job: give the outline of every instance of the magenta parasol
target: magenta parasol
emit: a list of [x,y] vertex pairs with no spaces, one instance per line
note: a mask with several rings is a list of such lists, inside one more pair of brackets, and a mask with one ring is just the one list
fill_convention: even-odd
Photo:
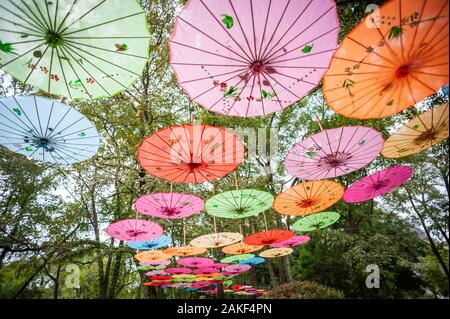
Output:
[[151,277],[154,276],[165,276],[170,274],[168,273],[164,270],[154,270],[152,271],[147,272],[144,274]]
[[251,269],[251,267],[250,265],[242,264],[238,264],[236,265],[230,265],[225,268],[225,272],[235,273],[239,274],[247,271]]
[[168,260],[161,260],[157,261],[139,261],[139,265],[144,266],[166,266],[170,264],[171,262]]
[[208,267],[204,268],[200,268],[193,270],[193,273],[196,274],[212,274],[217,273],[220,271],[216,268],[211,268]]
[[310,237],[308,236],[294,236],[288,239],[288,240],[270,245],[270,246],[278,248],[286,248],[293,247],[306,243],[310,240]]
[[166,272],[169,274],[175,275],[188,274],[192,273],[192,270],[187,268],[167,268],[169,269],[165,269],[165,273]]
[[154,239],[160,236],[163,232],[163,228],[159,225],[153,222],[145,220],[137,219],[126,219],[110,224],[106,230],[109,235],[117,240],[133,242],[137,242]]
[[187,258],[180,258],[175,262],[180,265],[188,267],[202,268],[206,268],[211,266],[214,264],[214,260],[209,258],[199,257],[191,257]]

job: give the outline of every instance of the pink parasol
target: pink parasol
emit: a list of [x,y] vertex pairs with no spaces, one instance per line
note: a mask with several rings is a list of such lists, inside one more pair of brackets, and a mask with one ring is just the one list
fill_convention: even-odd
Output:
[[202,288],[207,287],[213,284],[214,283],[208,282],[197,282],[192,284],[192,288]]
[[145,215],[155,216],[157,217],[173,219],[190,217],[189,216],[200,213],[204,208],[204,201],[200,198],[196,196],[179,193],[157,193],[155,194],[145,195],[136,200],[134,207],[137,211]]
[[220,271],[216,268],[212,268],[206,267],[208,268],[199,268],[194,270],[193,273],[198,274],[212,274],[217,273]]
[[219,269],[224,268],[228,266],[229,266],[229,264],[223,263],[215,263],[211,265],[208,265],[209,268],[214,268]]
[[245,272],[251,269],[251,266],[249,265],[242,264],[239,264],[235,265],[230,265],[225,268],[225,272],[238,273],[238,274],[241,273]]
[[145,220],[137,219],[126,219],[110,224],[106,230],[109,235],[117,240],[133,242],[137,242],[154,239],[160,236],[163,232],[163,228],[159,225],[153,222]]
[[222,273],[223,276],[232,277],[239,275],[241,273],[231,272],[226,271]]
[[294,236],[288,239],[288,240],[270,245],[270,246],[278,248],[285,248],[294,247],[305,243],[309,241],[311,237],[307,236]]
[[345,202],[356,203],[366,201],[388,193],[398,188],[409,179],[412,177],[412,169],[408,166],[393,166],[375,173],[371,175],[367,176],[351,185],[345,192],[343,198]]
[[384,140],[381,134],[377,131],[371,128],[362,126],[355,126],[353,127],[342,127],[325,130],[317,134],[311,136],[294,145],[286,157],[285,164],[286,171],[291,175],[301,179],[312,180],[316,180],[328,178],[332,178],[348,174],[365,166],[374,160],[380,153],[384,145]]
[[165,270],[168,274],[178,275],[183,274],[188,274],[192,273],[192,270],[187,268],[169,268]]
[[196,1],[190,0],[179,15],[169,43],[171,51],[171,64],[176,74],[179,84],[194,101],[210,111],[227,115],[244,117],[263,116],[283,109],[299,100],[318,85],[323,75],[328,68],[337,45],[339,26],[335,1],[329,0],[304,1],[300,0],[251,0],[229,1],[206,0]]
[[152,271],[147,272],[144,274],[151,277],[154,276],[165,276],[170,274],[164,271],[166,270],[154,270]]
[[192,257],[188,258],[181,258],[177,260],[177,264],[188,267],[205,268],[212,266],[214,264],[214,260],[209,258],[197,257],[198,258]]
[[168,260],[161,260],[157,261],[139,261],[139,265],[144,266],[166,266],[170,264],[171,262]]

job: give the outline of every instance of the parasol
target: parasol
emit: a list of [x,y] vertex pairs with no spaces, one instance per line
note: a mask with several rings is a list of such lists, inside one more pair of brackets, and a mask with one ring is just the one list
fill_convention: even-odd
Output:
[[239,233],[223,232],[219,233],[213,233],[200,236],[192,240],[189,244],[195,247],[212,248],[216,248],[221,247],[232,244],[243,239],[243,235]]
[[265,246],[260,245],[260,246],[249,245],[242,242],[238,243],[236,243],[232,245],[227,246],[222,249],[222,252],[226,254],[232,254],[237,255],[250,253],[254,252],[263,248]]
[[74,98],[93,98],[110,97],[128,88],[140,77],[149,57],[149,44],[150,36],[147,26],[145,12],[136,0],[107,0],[74,1],[70,0],[46,1],[25,0],[20,2],[14,1],[2,1],[0,8],[0,27],[2,31],[0,41],[0,67],[23,83],[32,85],[51,94]]
[[362,119],[387,117],[414,105],[434,93],[449,82],[449,68],[448,59],[449,35],[448,31],[449,15],[448,0],[436,0],[432,1],[422,0],[393,0],[380,7],[363,20],[342,42],[333,59],[330,67],[324,77],[323,92],[328,105],[336,112],[347,117]]
[[207,249],[203,248],[190,246],[179,246],[177,247],[166,248],[166,249],[162,251],[167,254],[170,254],[174,256],[182,256],[184,257],[189,256],[193,256],[205,253]]
[[195,275],[191,274],[176,274],[172,275],[173,278],[178,279],[191,279],[195,278]]
[[249,245],[259,246],[270,245],[281,242],[285,241],[294,236],[294,232],[287,230],[269,230],[261,232],[257,232],[243,239],[245,243]]
[[239,255],[234,255],[226,257],[220,260],[221,263],[225,263],[227,264],[234,263],[238,262],[242,260],[246,260],[255,257],[255,255],[253,254],[243,254]]
[[148,250],[164,248],[172,243],[171,237],[163,235],[151,240],[150,240],[139,242],[129,242],[128,241],[127,246],[133,249],[140,250]]
[[172,280],[172,276],[167,276],[162,275],[158,276],[152,276],[149,278],[153,281],[168,281]]
[[227,115],[244,117],[263,116],[283,109],[299,100],[318,85],[330,62],[332,56],[337,46],[339,26],[335,2],[330,0],[307,1],[295,0],[257,0],[225,1],[204,0],[189,2],[177,18],[174,31],[169,42],[171,50],[171,64],[177,76],[178,82],[191,99],[210,111]]
[[298,184],[284,191],[277,196],[272,207],[279,213],[285,215],[298,216],[302,216],[319,212],[333,205],[342,198],[344,191],[344,187],[339,183],[332,181],[311,181]]
[[292,227],[295,231],[300,232],[308,232],[313,231],[327,227],[333,224],[339,220],[341,214],[334,212],[321,212],[302,217],[293,224]]
[[174,275],[189,274],[193,271],[192,270],[187,268],[169,268],[165,270],[168,274]]
[[212,285],[212,283],[208,281],[204,282],[197,282],[193,284],[192,285],[193,288],[202,288],[207,287],[211,285]]
[[201,124],[187,124],[179,126],[173,126],[162,129],[142,141],[138,151],[138,158],[142,167],[151,175],[174,182],[187,183],[197,183],[216,180],[225,176],[237,168],[243,160],[245,155],[245,147],[236,135],[222,128]]
[[310,237],[308,236],[293,236],[287,240],[279,243],[274,244],[270,245],[275,248],[289,248],[297,246],[303,244],[308,243],[306,242],[310,241]]
[[166,266],[170,264],[170,261],[166,260],[160,260],[158,261],[141,261],[140,260],[139,265],[146,266]]
[[214,268],[218,269],[218,270],[226,267],[227,265],[228,267],[228,264],[222,263],[215,263],[208,266],[210,268]]
[[126,219],[111,224],[106,228],[107,233],[112,237],[118,240],[132,242],[141,242],[147,240],[151,240],[156,238],[163,234],[163,230],[161,226],[153,222],[145,220],[137,219]]
[[445,103],[437,106],[413,119],[392,134],[386,141],[382,153],[383,157],[394,158],[398,158],[417,153],[422,151],[448,138],[449,134],[449,104]]
[[152,271],[146,272],[145,275],[148,276],[152,277],[153,276],[164,276],[169,274],[167,273],[163,270],[154,270]]
[[287,155],[285,162],[285,166],[286,170],[289,174],[301,179],[314,180],[337,177],[348,174],[365,166],[374,160],[380,153],[383,147],[384,141],[383,136],[377,131],[371,128],[362,126],[349,126],[325,130],[317,134],[311,136],[294,145]]
[[134,255],[135,256],[133,257],[139,261],[144,261],[148,262],[157,261],[167,260],[171,258],[173,256],[170,254],[164,253],[163,251],[159,250],[146,250],[148,251],[141,252]]
[[294,251],[293,250],[292,248],[272,248],[261,252],[259,255],[260,256],[266,258],[275,258],[285,256],[290,254]]
[[34,96],[13,97],[0,98],[0,144],[15,152],[43,162],[63,164],[71,164],[89,159],[97,153],[100,145],[100,138],[94,125],[83,115],[70,106],[50,99]]
[[214,260],[210,258],[206,258],[199,257],[195,258],[181,258],[177,260],[177,264],[188,267],[196,267],[201,268],[208,267],[214,264]]
[[193,270],[193,273],[201,276],[208,275],[217,274],[219,272],[217,268],[200,268]]
[[240,190],[234,190],[218,194],[206,201],[205,208],[207,213],[216,217],[237,219],[255,216],[271,207],[274,199],[270,193],[256,190],[254,189],[244,189]]
[[227,266],[224,270],[225,272],[242,273],[247,271],[251,269],[251,266],[247,264],[239,264],[235,265],[231,265]]
[[266,262],[264,258],[257,257],[253,257],[255,258],[251,258],[244,260],[239,261],[238,264],[256,265]]
[[351,185],[345,192],[343,198],[345,202],[356,203],[366,201],[388,193],[398,188],[399,187],[412,177],[412,169],[408,166],[394,166],[382,170],[368,176],[367,176]]

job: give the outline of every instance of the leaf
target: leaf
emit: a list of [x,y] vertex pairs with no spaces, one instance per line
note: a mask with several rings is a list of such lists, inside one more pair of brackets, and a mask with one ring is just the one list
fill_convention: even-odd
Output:
[[81,80],[77,79],[78,80],[73,80],[69,81],[68,85],[72,88],[75,89],[81,86],[82,85]]
[[316,155],[316,153],[312,151],[307,151],[306,154],[308,157],[315,157]]
[[314,44],[310,44],[312,45],[306,45],[302,50],[302,52],[306,54],[311,52],[313,48]]
[[387,106],[392,106],[394,102],[394,100],[391,100],[387,102]]
[[268,97],[268,92],[264,90],[262,90],[261,94],[262,92],[262,98],[265,99]]
[[230,97],[234,96],[237,92],[237,91],[236,87],[232,86],[224,93],[224,97]]
[[223,19],[222,20],[222,21],[228,29],[231,29],[234,25],[234,21],[233,17],[230,16],[226,14],[223,14],[221,15]]
[[14,107],[16,108],[11,109],[18,115],[16,116],[21,116],[22,114],[22,113],[20,109],[21,108]]
[[402,33],[403,32],[403,28],[398,26],[393,26],[389,32],[388,38],[389,40],[395,38],[399,37]]

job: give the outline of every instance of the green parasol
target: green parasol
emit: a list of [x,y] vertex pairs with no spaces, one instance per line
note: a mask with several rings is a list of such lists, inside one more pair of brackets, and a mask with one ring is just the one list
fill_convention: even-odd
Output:
[[9,0],[0,2],[0,67],[21,82],[32,85],[52,94],[73,98],[91,98],[109,97],[128,88],[140,77],[149,57],[150,36],[147,25],[145,12],[136,0],[39,0],[29,0],[15,1]]
[[226,257],[220,260],[221,263],[233,263],[249,259],[255,257],[255,255],[253,254],[243,254],[239,255],[234,255]]
[[253,189],[243,189],[239,190],[235,190],[217,194],[205,202],[205,209],[208,214],[218,217],[224,218],[237,219],[255,216],[264,211],[271,208],[274,198],[270,193]]
[[292,227],[295,231],[300,232],[306,232],[313,231],[327,227],[333,224],[339,220],[340,214],[336,212],[320,212],[302,217],[293,224]]

